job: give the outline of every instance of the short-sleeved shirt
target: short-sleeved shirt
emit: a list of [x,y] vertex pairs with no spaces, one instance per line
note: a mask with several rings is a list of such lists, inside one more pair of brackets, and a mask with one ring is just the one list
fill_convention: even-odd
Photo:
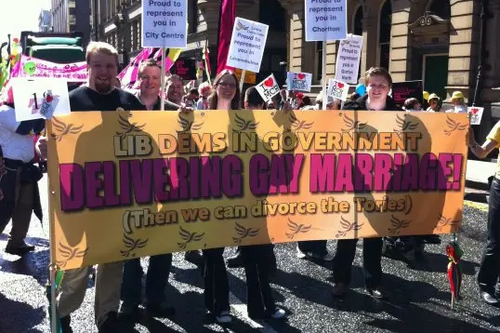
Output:
[[[496,148],[500,148],[500,121],[495,124],[495,125],[490,132],[487,137],[488,140],[492,140],[496,142],[497,144]],[[500,180],[500,152],[499,155],[497,159],[497,166],[495,174],[495,177]]]
[[2,147],[3,155],[6,158],[15,160],[19,160],[25,163],[30,162],[34,157],[34,147],[33,136],[28,135],[18,134],[18,129],[21,123],[17,121],[16,122],[15,109],[6,105],[2,105],[0,108],[0,146]]

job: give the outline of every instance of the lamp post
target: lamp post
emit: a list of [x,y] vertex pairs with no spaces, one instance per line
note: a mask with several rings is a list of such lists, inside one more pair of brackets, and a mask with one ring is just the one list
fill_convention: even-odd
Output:
[[119,52],[122,56],[122,62],[125,66],[129,61],[129,52],[130,48],[131,38],[127,38],[130,34],[129,16],[124,2],[118,8],[117,12],[114,18],[114,23],[117,28],[119,44]]

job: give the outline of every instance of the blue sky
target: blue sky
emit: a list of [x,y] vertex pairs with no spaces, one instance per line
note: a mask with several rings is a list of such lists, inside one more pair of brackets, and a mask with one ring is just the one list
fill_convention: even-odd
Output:
[[[46,9],[50,9],[51,5],[51,0],[6,0],[2,1],[3,11],[2,19],[0,21],[0,43],[7,41],[7,34],[10,33],[12,38],[20,36],[20,32],[25,30],[36,31],[38,30],[38,17],[42,8]],[[8,1],[9,5],[5,6],[4,2]]]

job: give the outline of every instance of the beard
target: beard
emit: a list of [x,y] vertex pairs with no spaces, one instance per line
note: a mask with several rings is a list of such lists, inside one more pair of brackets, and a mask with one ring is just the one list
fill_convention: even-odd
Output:
[[111,90],[115,87],[108,83],[95,83],[95,89],[98,93],[103,94],[107,94],[111,92]]

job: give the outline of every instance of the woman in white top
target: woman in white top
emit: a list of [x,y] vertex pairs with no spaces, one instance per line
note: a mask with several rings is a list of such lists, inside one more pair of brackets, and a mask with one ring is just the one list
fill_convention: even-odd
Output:
[[451,102],[454,107],[453,109],[450,109],[445,112],[460,113],[466,113],[467,111],[467,106],[465,103],[465,99],[463,93],[459,91],[456,91],[452,93]]

